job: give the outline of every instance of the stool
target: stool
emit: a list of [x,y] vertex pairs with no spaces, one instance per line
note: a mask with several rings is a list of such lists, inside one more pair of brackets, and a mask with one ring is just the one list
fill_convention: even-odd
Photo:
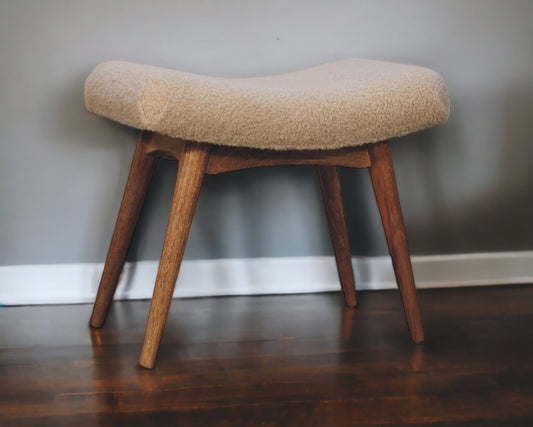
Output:
[[105,62],[97,66],[89,76],[85,85],[85,102],[89,111],[141,130],[137,143],[90,322],[91,327],[99,328],[103,325],[115,291],[139,214],[158,158],[179,160],[179,165],[166,235],[158,271],[139,364],[147,369],[153,367],[165,324],[204,174],[214,174],[262,166],[311,164],[316,166],[345,303],[350,307],[356,306],[355,286],[338,177],[336,167],[368,168],[412,339],[416,343],[422,342],[424,337],[388,139],[446,122],[449,114],[449,101],[444,80],[434,71],[416,66],[359,59],[347,59],[281,75],[239,79],[210,77],[150,66],[118,61]]

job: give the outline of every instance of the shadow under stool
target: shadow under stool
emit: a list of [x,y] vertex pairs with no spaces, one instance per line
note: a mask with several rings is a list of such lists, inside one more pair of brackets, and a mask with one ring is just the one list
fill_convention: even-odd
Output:
[[221,173],[249,168],[282,165],[316,165],[345,303],[350,307],[356,306],[355,285],[341,196],[337,167],[368,168],[412,339],[416,343],[422,342],[424,337],[388,139],[446,122],[449,114],[449,101],[444,80],[434,71],[417,66],[359,59],[346,59],[294,72],[273,76],[235,79],[211,77],[127,62],[111,61],[97,65],[85,83],[85,102],[89,111],[141,130],[137,143],[90,322],[91,327],[102,328],[111,303],[132,237],[158,158],[178,160],[179,165],[166,235],[158,271],[139,363],[146,368],[153,368],[167,317],[204,175]]

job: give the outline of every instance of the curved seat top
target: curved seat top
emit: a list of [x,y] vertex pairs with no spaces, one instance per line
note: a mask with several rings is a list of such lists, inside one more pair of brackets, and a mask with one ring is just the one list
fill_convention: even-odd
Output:
[[437,73],[427,68],[411,65],[360,59],[345,59],[286,74],[248,78],[223,78],[206,76],[152,66],[120,61],[111,61],[98,64],[85,82],[85,103],[89,111],[127,125],[186,140],[231,146],[278,150],[301,150],[334,149],[382,141],[436,125],[446,121],[449,115],[449,99],[444,81]]

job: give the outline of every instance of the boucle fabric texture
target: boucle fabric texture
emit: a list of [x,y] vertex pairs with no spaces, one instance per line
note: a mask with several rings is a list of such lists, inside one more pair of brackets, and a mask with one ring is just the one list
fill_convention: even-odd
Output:
[[447,120],[449,113],[449,100],[445,83],[437,73],[429,69],[417,66],[361,59],[345,59],[294,72],[272,76],[248,78],[223,78],[206,76],[151,66],[119,61],[104,62],[97,66],[85,81],[85,103],[89,111],[127,125],[187,140],[230,146],[280,150],[300,150],[333,149],[381,141],[433,126]]

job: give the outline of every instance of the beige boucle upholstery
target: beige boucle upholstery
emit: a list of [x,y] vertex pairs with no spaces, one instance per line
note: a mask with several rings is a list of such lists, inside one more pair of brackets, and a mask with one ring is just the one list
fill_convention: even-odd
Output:
[[85,104],[90,111],[130,126],[188,140],[233,146],[280,150],[332,149],[380,141],[430,127],[448,120],[449,101],[445,84],[442,78],[432,70],[417,66],[359,59],[346,59],[280,75],[251,78],[222,78],[205,76],[151,66],[119,61],[106,62],[97,66],[89,76],[85,84]]

